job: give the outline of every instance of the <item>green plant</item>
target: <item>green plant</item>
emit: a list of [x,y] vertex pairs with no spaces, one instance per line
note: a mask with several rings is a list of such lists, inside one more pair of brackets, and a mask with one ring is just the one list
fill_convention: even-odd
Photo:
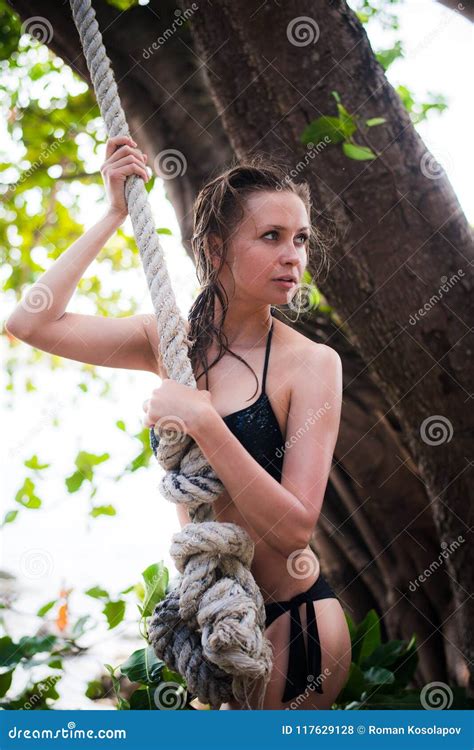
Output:
[[[108,664],[104,665],[109,673],[116,698],[118,710],[158,710],[162,708],[172,708],[176,710],[190,710],[194,708],[189,701],[185,679],[175,672],[167,668],[164,662],[157,658],[151,645],[148,644],[148,635],[147,620],[153,614],[156,604],[166,596],[169,580],[169,572],[161,562],[149,566],[142,574],[144,583],[137,584],[124,592],[125,593],[133,589],[140,600],[138,607],[140,614],[140,634],[147,642],[146,647],[134,651],[126,661],[115,668]],[[128,700],[122,695],[120,678],[116,674],[117,670],[132,683],[137,685]],[[89,683],[87,695],[93,698],[96,682]]]
[[[357,131],[362,138],[360,119],[354,114],[350,114],[342,103],[341,98],[338,92],[332,90],[332,94],[336,101],[338,116],[322,116],[312,121],[305,129],[300,140],[306,145],[328,141],[333,145],[341,143],[343,152],[348,158],[360,161],[375,159],[377,155],[369,146],[356,143],[353,136]],[[380,117],[374,117],[365,120],[365,127],[369,128],[384,124],[386,119]]]
[[[391,640],[382,644],[381,637],[380,620],[375,610],[370,610],[362,621],[357,626],[346,612],[346,617],[351,637],[352,651],[352,661],[347,682],[333,706],[336,709],[357,710],[380,709],[424,709],[420,699],[420,690],[407,688],[413,678],[418,662],[418,656],[416,648],[416,634],[409,640]],[[452,708],[467,708],[469,703],[463,688],[445,686],[453,696]]]

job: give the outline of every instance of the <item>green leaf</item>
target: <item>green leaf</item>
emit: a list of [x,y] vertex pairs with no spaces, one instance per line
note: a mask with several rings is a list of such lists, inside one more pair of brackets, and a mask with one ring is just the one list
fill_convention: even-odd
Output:
[[115,516],[117,512],[115,508],[111,504],[106,506],[96,506],[88,513],[93,517],[97,517],[101,515]]
[[363,672],[357,664],[353,661],[350,666],[349,674],[345,686],[337,698],[337,703],[345,703],[349,701],[359,700],[367,686]]
[[11,670],[0,674],[0,697],[4,697],[6,693],[9,689],[11,685],[12,679],[13,674],[14,670]]
[[142,574],[145,582],[145,596],[143,604],[143,608],[142,617],[148,617],[153,613],[156,603],[162,600],[165,596],[169,578],[169,574],[163,563],[151,564]]
[[376,685],[389,684],[393,684],[395,680],[394,674],[390,671],[386,669],[379,667],[371,667],[363,672],[365,679],[370,683]]
[[106,695],[104,686],[101,681],[97,680],[91,680],[87,685],[85,693],[86,697],[90,698],[91,700],[103,698]]
[[153,699],[153,695],[151,690],[147,687],[143,687],[136,690],[130,697],[130,710],[159,710],[158,707]]
[[171,230],[170,229],[165,227],[161,227],[156,230],[158,234],[168,235],[172,236],[173,234]]
[[108,4],[117,8],[122,11],[126,11],[133,7],[137,5],[139,0],[107,0]]
[[397,40],[393,47],[384,50],[380,50],[374,55],[386,72],[388,68],[396,59],[404,57],[403,47],[401,41]]
[[36,613],[38,617],[42,617],[50,610],[51,610],[58,600],[56,599],[55,599],[42,606]]
[[91,619],[90,615],[87,614],[79,618],[75,623],[72,630],[72,640],[76,640],[82,636],[86,631],[85,624],[86,626],[87,621]]
[[386,119],[382,117],[375,117],[366,120],[366,126],[371,127],[377,126],[386,122]]
[[317,144],[325,140],[329,141],[328,145],[340,143],[347,137],[347,133],[338,117],[322,116],[311,122],[305,129],[301,137],[301,142],[305,144]]
[[13,511],[8,511],[5,515],[2,524],[2,526],[13,522],[16,518],[19,512],[18,510],[11,510]]
[[156,180],[156,176],[154,175],[153,174],[147,182],[144,182],[145,188],[148,193],[151,191],[154,185]]
[[339,117],[339,121],[346,137],[349,137],[356,131],[357,127],[354,119],[347,110],[342,103],[339,94],[335,91],[331,92],[335,99]]
[[350,158],[358,161],[371,160],[376,158],[376,156],[371,149],[365,146],[361,146],[356,144],[348,143],[343,143],[342,147],[345,155]]
[[76,470],[71,476],[66,478],[65,481],[68,492],[71,493],[78,491],[85,479],[84,475],[80,472]]
[[368,657],[381,642],[380,623],[377,613],[372,609],[367,614],[360,624],[357,626],[352,645],[352,660],[359,665]]
[[404,687],[410,682],[414,675],[418,662],[418,654],[416,644],[416,637],[415,634],[408,643],[405,651],[401,653],[396,662],[391,666],[391,670],[394,674],[397,687]]
[[[143,603],[145,596],[145,588],[141,582],[138,582],[138,583],[134,585],[134,590],[136,594],[138,599],[140,599]],[[142,612],[142,608],[140,608],[141,613]]]
[[164,662],[158,659],[153,648],[150,644],[147,648],[136,650],[131,655],[124,663],[120,665],[120,670],[131,682],[135,682],[146,685],[151,685],[159,683],[161,678],[161,672],[164,666]]
[[16,665],[23,659],[29,659],[38,653],[50,652],[57,639],[55,635],[43,636],[45,637],[25,636],[20,639],[18,643],[14,643],[9,636],[0,637],[0,667],[6,667]]
[[355,633],[356,631],[356,626],[350,615],[347,611],[344,611],[345,616],[349,631],[350,636],[351,638],[351,642],[353,642]]
[[126,431],[126,426],[123,420],[118,420],[117,422],[116,420],[116,425],[120,430],[125,431]]
[[41,499],[34,494],[35,485],[31,478],[26,477],[22,486],[15,495],[15,500],[24,507],[30,509],[38,509],[41,505]]
[[387,667],[391,667],[406,650],[407,642],[400,640],[392,640],[384,644],[378,645],[368,657],[364,659],[361,665],[363,669],[367,669],[372,666]]
[[24,460],[24,465],[29,468],[36,470],[41,470],[46,468],[50,466],[50,464],[48,463],[40,464],[37,455],[35,454],[28,460]]
[[102,598],[109,598],[109,596],[108,592],[104,589],[98,586],[96,586],[91,588],[84,592],[87,595],[91,597],[99,599]]
[[396,90],[402,101],[402,102],[409,113],[411,113],[414,107],[415,102],[412,94],[409,89],[405,86],[399,85]]
[[9,636],[5,636],[0,638],[0,667],[4,667],[19,663],[21,659],[21,654],[19,654],[17,650],[17,646]]
[[178,673],[174,671],[169,669],[168,667],[164,666],[161,675],[161,681],[169,682],[173,682],[186,687],[186,680]]
[[93,474],[93,467],[104,462],[110,458],[110,453],[104,453],[100,455],[89,453],[85,451],[80,451],[77,456],[75,462],[77,469],[81,472],[91,481]]
[[116,601],[111,601],[107,602],[103,610],[103,613],[108,621],[109,629],[115,628],[123,619],[125,614],[126,606],[126,602],[123,600],[118,600]]

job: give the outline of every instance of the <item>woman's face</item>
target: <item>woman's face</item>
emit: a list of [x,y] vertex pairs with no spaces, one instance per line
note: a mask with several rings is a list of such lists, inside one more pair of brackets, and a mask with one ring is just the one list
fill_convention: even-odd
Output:
[[[310,224],[305,205],[296,194],[286,191],[266,191],[254,193],[247,198],[245,216],[230,239],[227,262],[232,272],[233,281],[226,264],[221,271],[221,279],[225,286],[230,299],[253,300],[270,304],[287,304],[295,294],[297,286],[300,282],[307,263],[307,248],[310,231]],[[295,280],[292,284],[284,284],[276,281],[277,277],[290,276]]]

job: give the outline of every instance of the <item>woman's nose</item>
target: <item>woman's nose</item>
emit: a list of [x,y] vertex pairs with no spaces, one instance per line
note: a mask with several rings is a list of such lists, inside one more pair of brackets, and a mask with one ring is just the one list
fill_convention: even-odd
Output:
[[287,242],[282,250],[282,256],[283,260],[287,262],[291,261],[295,263],[299,261],[300,257],[299,250],[292,241]]

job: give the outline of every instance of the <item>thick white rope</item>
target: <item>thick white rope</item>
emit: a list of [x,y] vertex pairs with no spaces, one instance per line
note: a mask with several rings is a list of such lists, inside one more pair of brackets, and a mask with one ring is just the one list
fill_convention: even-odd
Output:
[[[192,521],[172,538],[171,555],[180,573],[178,583],[156,607],[149,623],[149,637],[157,656],[186,679],[188,690],[214,709],[234,696],[247,705],[249,692],[255,681],[260,681],[259,708],[263,699],[263,687],[269,682],[272,665],[271,643],[264,637],[265,611],[262,595],[250,571],[255,547],[249,535],[236,524],[214,522],[212,504],[225,488],[194,441],[176,430],[178,420],[174,420],[174,429],[151,429],[151,442],[158,462],[166,472],[160,484],[160,491],[170,502],[186,504]],[[130,175],[125,182],[125,195],[156,318],[160,344],[160,355],[170,378],[192,387],[197,387],[188,354],[189,342],[184,321],[177,306],[143,180],[137,175]],[[78,30],[99,106],[109,137],[130,134],[113,73],[90,0],[70,0],[74,21]]]

